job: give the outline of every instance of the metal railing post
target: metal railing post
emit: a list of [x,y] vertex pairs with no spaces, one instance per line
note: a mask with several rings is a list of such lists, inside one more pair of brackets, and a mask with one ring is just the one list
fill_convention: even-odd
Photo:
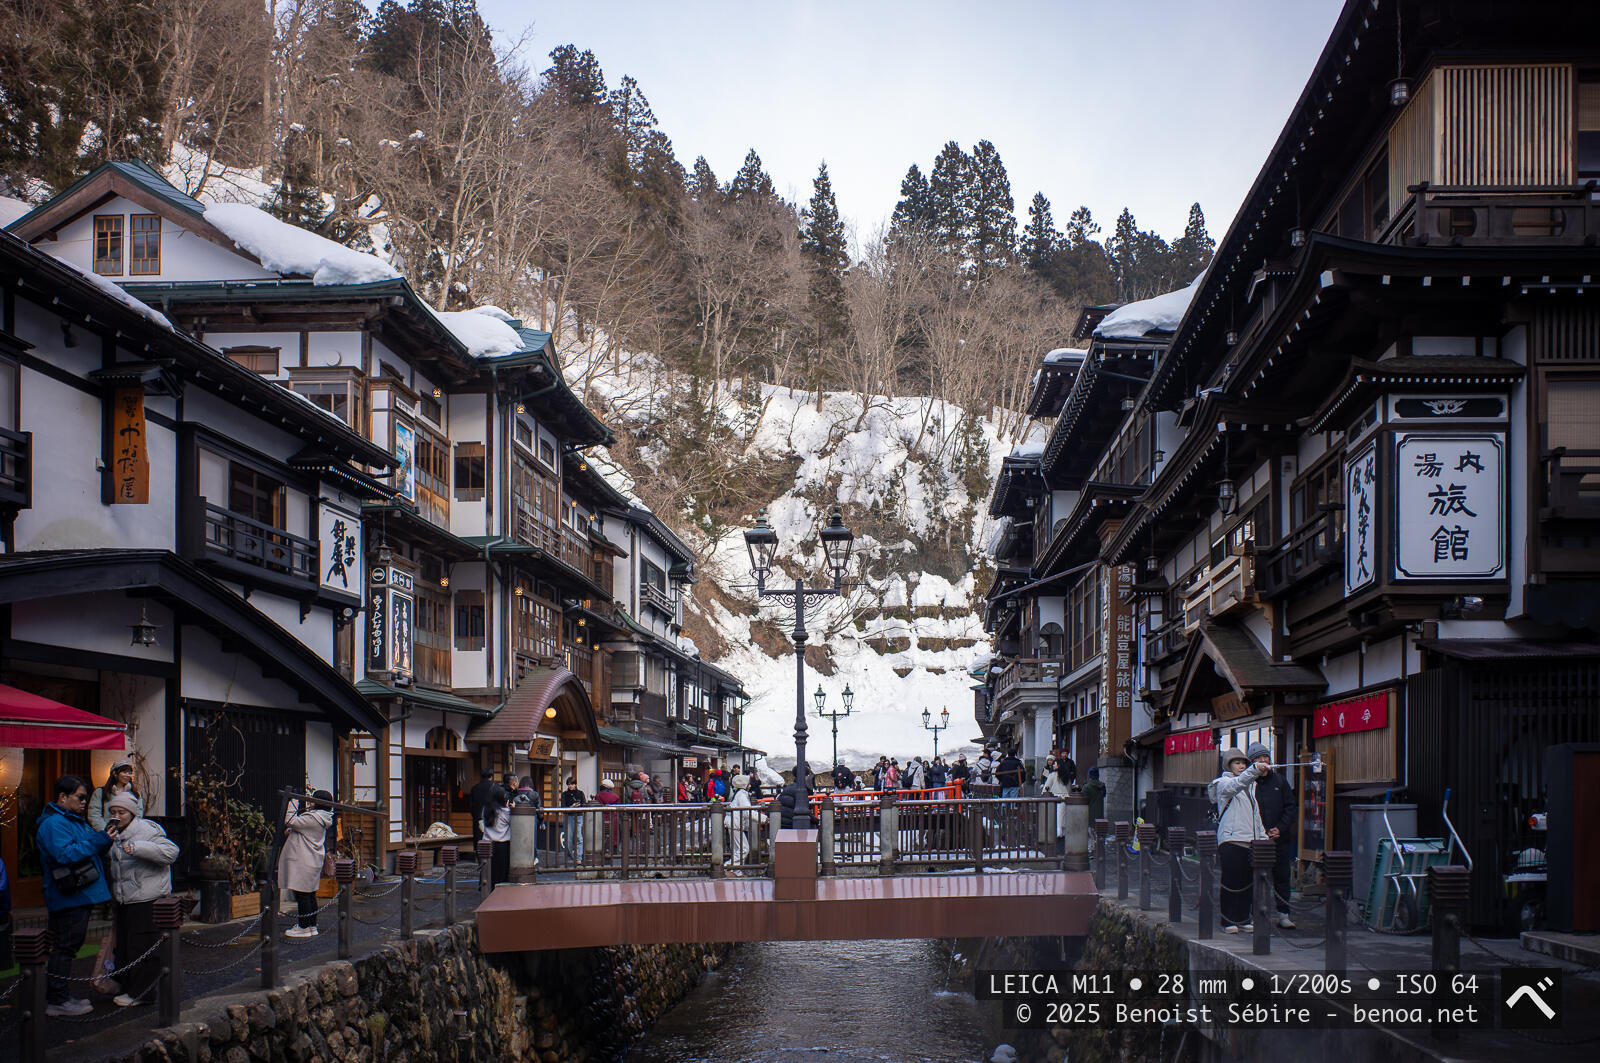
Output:
[[1132,836],[1131,825],[1126,821],[1117,821],[1114,825],[1114,833],[1116,852],[1117,878],[1117,896],[1119,900],[1127,900],[1129,896],[1129,877],[1127,848]]
[[1096,889],[1101,892],[1106,888],[1107,842],[1111,829],[1111,822],[1104,818],[1094,819],[1095,845],[1095,864],[1094,869]]
[[510,832],[510,881],[514,883],[525,883],[535,881],[538,858],[537,840],[539,817],[538,810],[530,806],[516,806],[511,809]]
[[1168,827],[1167,838],[1170,872],[1168,906],[1169,922],[1178,923],[1182,921],[1184,900],[1182,886],[1181,852],[1187,837],[1187,830],[1180,826]]
[[482,893],[491,886],[492,880],[491,867],[494,843],[485,837],[476,843],[476,852],[479,876],[478,883],[478,891]]
[[1156,828],[1154,824],[1142,823],[1137,826],[1136,835],[1140,846],[1139,861],[1139,906],[1140,910],[1149,910],[1153,907],[1152,888],[1152,881],[1156,835]]
[[161,1026],[175,1025],[179,1019],[181,995],[180,936],[183,919],[183,903],[177,898],[168,896],[156,900],[152,907],[156,929],[161,931],[160,966],[158,993],[158,1020]]
[[[1432,968],[1438,977],[1439,990],[1435,1000],[1442,1005],[1454,993],[1452,976],[1461,971],[1460,940],[1463,916],[1468,906],[1471,885],[1469,868],[1458,865],[1430,866],[1427,870],[1428,891],[1432,908]],[[1429,1029],[1437,1039],[1455,1039],[1457,1035],[1455,1026],[1436,1022]]]
[[724,827],[726,816],[724,805],[720,799],[714,799],[711,803],[709,812],[710,822],[710,874],[713,879],[723,878],[726,873],[724,863],[726,859],[724,841]]
[[821,873],[825,875],[833,875],[837,873],[835,850],[835,809],[831,795],[824,795],[819,803],[820,817],[819,841],[820,847]]
[[630,874],[630,854],[632,837],[633,817],[622,810],[619,804],[617,814],[620,826],[620,877],[624,880],[628,879]]
[[1209,940],[1213,935],[1214,917],[1216,905],[1215,882],[1215,861],[1218,843],[1216,831],[1197,831],[1195,839],[1199,868],[1199,908],[1197,918],[1199,940]]
[[459,854],[458,847],[454,845],[445,845],[440,848],[440,858],[445,868],[446,910],[446,927],[454,926],[457,920],[457,906],[456,885]]
[[19,999],[20,1020],[19,1041],[22,1063],[43,1063],[45,1056],[45,1013],[47,1005],[47,961],[52,942],[50,932],[44,928],[17,929],[14,933],[14,952],[20,968]]
[[265,989],[275,988],[278,980],[277,907],[277,892],[273,878],[263,876],[258,883],[260,908],[260,932],[262,944],[261,957],[261,987]]
[[887,790],[882,793],[880,804],[880,873],[884,875],[892,875],[894,871],[898,826],[895,791]]
[[1090,869],[1089,854],[1089,830],[1088,797],[1075,793],[1067,796],[1060,801],[1057,814],[1063,817],[1063,851],[1059,863],[1063,870],[1073,872],[1086,872]]
[[353,920],[352,915],[353,889],[355,866],[354,860],[349,858],[337,858],[334,865],[336,882],[339,890],[337,919],[338,959],[348,959],[352,950]]
[[415,850],[404,850],[396,853],[396,868],[402,878],[400,890],[401,906],[400,933],[402,941],[413,939],[414,908],[414,886],[418,855]]
[[1326,890],[1325,905],[1326,936],[1325,957],[1325,969],[1327,973],[1345,975],[1347,968],[1346,933],[1347,901],[1351,890],[1353,871],[1353,859],[1351,851],[1324,851],[1323,861]]
[[1254,872],[1253,919],[1254,926],[1252,951],[1254,955],[1270,955],[1271,919],[1275,908],[1272,875],[1276,857],[1276,842],[1270,839],[1256,839],[1251,844],[1252,867]]

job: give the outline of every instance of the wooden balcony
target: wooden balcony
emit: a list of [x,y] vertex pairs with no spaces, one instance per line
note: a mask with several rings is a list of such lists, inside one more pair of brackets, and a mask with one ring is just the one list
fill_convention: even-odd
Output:
[[1585,521],[1600,520],[1600,450],[1576,450],[1562,447],[1552,450],[1540,460],[1544,470],[1544,500],[1539,512],[1540,520],[1572,520]]
[[1231,554],[1217,563],[1199,571],[1182,595],[1183,629],[1184,633],[1192,633],[1205,618],[1224,615],[1239,606],[1255,599],[1255,559],[1252,553]]
[[417,629],[414,640],[414,679],[417,684],[430,687],[449,688],[452,684],[451,653],[447,639],[441,645],[431,644],[424,639],[430,636]]
[[1422,184],[1409,186],[1410,197],[1403,202],[1380,237],[1379,242],[1412,246],[1437,245],[1454,246],[1587,246],[1600,239],[1600,202],[1592,198],[1596,181],[1574,186],[1481,186],[1463,187]]
[[639,598],[641,606],[650,605],[660,610],[669,617],[674,617],[676,612],[673,600],[666,591],[649,582],[641,582],[639,586]]
[[1016,658],[1009,661],[996,675],[993,700],[996,713],[1001,714],[1026,702],[1042,702],[1054,704],[1057,696],[1057,683],[1064,671],[1061,659]]
[[318,587],[318,545],[315,541],[296,535],[236,512],[211,504],[202,496],[194,496],[185,508],[185,557],[195,563],[224,569],[249,581],[275,584],[291,590],[315,593]]
[[1342,563],[1342,507],[1330,507],[1291,533],[1272,548],[1257,557],[1256,584],[1258,593],[1264,598],[1279,597],[1304,582],[1318,575],[1338,570]]
[[1179,617],[1148,633],[1144,642],[1144,662],[1151,665],[1158,665],[1180,656],[1188,648],[1189,634],[1183,620]]
[[31,433],[0,429],[0,510],[14,511],[31,507],[32,484],[31,471]]
[[662,722],[667,721],[667,700],[664,694],[645,692],[640,694],[639,711],[640,719],[654,720]]

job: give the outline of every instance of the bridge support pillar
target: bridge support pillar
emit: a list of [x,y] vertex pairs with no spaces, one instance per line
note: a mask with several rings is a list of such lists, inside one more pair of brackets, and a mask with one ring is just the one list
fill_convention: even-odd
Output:
[[782,901],[793,900],[815,900],[817,895],[818,831],[814,829],[785,829],[779,831],[774,857],[774,899]]
[[898,811],[896,807],[895,790],[884,790],[881,795],[880,806],[880,873],[884,875],[892,875],[896,856],[895,849],[898,831]]
[[724,826],[725,816],[723,803],[719,800],[713,800],[710,806],[710,874],[713,879],[719,879],[725,877]]
[[1215,886],[1215,860],[1218,842],[1215,831],[1197,831],[1195,839],[1199,867],[1198,936],[1199,940],[1208,940],[1213,936],[1214,916],[1216,903]]
[[1061,800],[1059,813],[1063,818],[1064,851],[1062,858],[1062,869],[1066,871],[1084,872],[1089,870],[1089,799],[1082,794],[1074,793]]
[[831,795],[824,795],[820,802],[820,818],[821,872],[826,875],[834,875],[837,871],[835,855],[835,810]]

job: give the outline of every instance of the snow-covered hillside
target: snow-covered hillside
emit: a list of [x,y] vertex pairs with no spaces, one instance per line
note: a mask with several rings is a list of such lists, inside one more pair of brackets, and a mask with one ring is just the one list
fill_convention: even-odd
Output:
[[[778,558],[795,564],[769,579],[769,588],[803,573],[811,586],[824,580],[817,528],[838,501],[856,533],[855,589],[808,608],[807,625],[819,667],[807,667],[808,756],[814,768],[824,768],[831,754],[831,723],[813,712],[810,697],[820,683],[835,711],[847,683],[855,694],[852,716],[838,722],[840,759],[856,767],[886,755],[905,758],[932,752],[933,734],[922,727],[921,711],[950,709],[950,728],[939,736],[940,753],[975,748],[971,667],[992,651],[976,607],[987,578],[973,568],[990,536],[985,494],[1011,444],[1000,441],[993,419],[983,418],[963,434],[964,411],[927,398],[863,400],[852,393],[826,393],[819,407],[814,394],[763,385],[755,396],[726,384],[720,414],[735,427],[746,454],[776,468],[794,468],[794,476],[765,507],[780,540]],[[746,742],[769,751],[774,765],[792,766],[795,690],[791,610],[770,601],[757,605],[742,532],[754,515],[716,537],[703,525],[682,529],[702,559],[693,603],[727,647],[706,656],[741,678],[753,699],[745,719]],[[638,452],[646,467],[662,453],[650,440],[652,418],[671,382],[657,366],[634,358],[631,372],[569,364],[568,375],[619,430],[635,429],[646,441]]]

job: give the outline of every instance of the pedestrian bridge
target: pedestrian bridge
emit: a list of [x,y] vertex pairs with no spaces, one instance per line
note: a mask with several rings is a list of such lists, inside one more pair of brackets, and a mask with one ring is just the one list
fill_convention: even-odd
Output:
[[996,870],[913,875],[830,877],[818,875],[819,830],[781,830],[776,833],[770,878],[650,879],[623,881],[508,883],[497,887],[477,910],[480,946],[487,954],[626,944],[833,940],[994,936],[1085,936],[1099,895],[1088,871],[1042,870]]

